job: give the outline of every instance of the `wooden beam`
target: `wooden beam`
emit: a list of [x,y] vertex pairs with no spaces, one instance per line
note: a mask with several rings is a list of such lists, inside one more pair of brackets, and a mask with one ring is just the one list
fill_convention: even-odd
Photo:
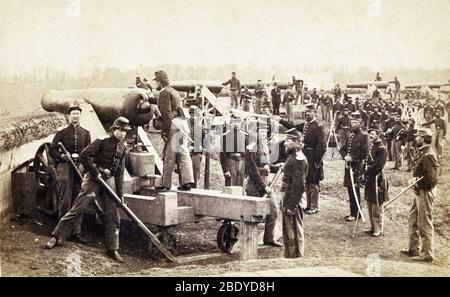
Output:
[[216,191],[212,191],[201,189],[193,189],[190,191],[177,191],[178,195],[178,202],[180,206],[193,206],[196,215],[201,215],[233,220],[241,220],[242,217],[245,222],[263,222],[265,217],[269,212],[269,199],[267,198],[226,194]]
[[258,243],[257,239],[258,235],[258,223],[248,222],[241,220],[241,233],[239,237],[240,260],[250,260],[257,259]]
[[141,141],[144,145],[146,147],[147,151],[154,155],[154,160],[156,168],[159,172],[161,175],[163,171],[163,162],[155,148],[152,144],[147,134],[143,129],[142,127],[138,127],[138,135]]
[[207,99],[208,103],[212,105],[216,110],[219,115],[223,115],[227,112],[225,110],[220,107],[217,103],[217,99],[211,92],[208,88],[204,86],[204,87],[201,88],[201,95],[205,97]]
[[[124,195],[124,199],[126,204],[141,221],[145,223],[161,226],[169,226],[178,224],[178,212],[177,197],[176,193],[164,192],[165,193],[160,193],[155,197],[139,195],[127,194]],[[122,218],[126,219],[125,214]]]

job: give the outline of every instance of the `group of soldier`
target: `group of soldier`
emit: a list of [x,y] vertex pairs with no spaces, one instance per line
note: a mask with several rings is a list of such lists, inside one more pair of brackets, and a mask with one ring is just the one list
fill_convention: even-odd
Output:
[[[362,103],[353,104],[350,96],[344,92],[344,101],[338,85],[334,91],[335,103],[330,96],[313,91],[314,100],[300,92],[304,82],[293,78],[293,83],[288,88],[283,100],[287,114],[284,120],[278,115],[281,93],[275,84],[271,94],[276,102],[272,119],[260,116],[267,100],[263,84],[259,80],[254,89],[256,116],[244,119],[232,114],[229,124],[224,125],[221,134],[220,161],[226,186],[242,186],[246,195],[270,198],[270,211],[265,220],[264,244],[277,247],[283,246],[274,237],[275,222],[281,208],[283,239],[286,257],[302,257],[304,253],[304,213],[313,215],[319,212],[320,183],[324,178],[323,157],[328,146],[324,126],[317,117],[319,105],[323,122],[331,121],[339,138],[341,156],[345,161],[344,185],[347,189],[350,200],[350,214],[344,219],[355,222],[362,217],[360,188],[364,186],[371,225],[370,234],[375,237],[383,235],[383,203],[389,199],[389,186],[383,170],[392,150],[396,170],[400,168],[402,154],[406,141],[411,154],[407,158],[409,167],[417,181],[414,187],[416,197],[410,215],[410,245],[405,253],[417,257],[419,238],[424,238],[422,250],[426,255],[418,258],[427,261],[433,261],[433,243],[432,204],[436,191],[436,174],[438,159],[431,147],[432,131],[426,127],[415,130],[415,124],[411,118],[407,129],[401,121],[402,107],[399,103],[392,104],[376,95]],[[81,127],[79,122],[81,107],[72,104],[68,109],[69,125],[56,133],[50,151],[57,163],[59,199],[59,221],[46,248],[62,244],[65,239],[72,236],[75,241],[86,242],[81,235],[81,224],[84,211],[97,197],[102,200],[105,224],[105,245],[109,256],[119,262],[124,262],[118,252],[119,242],[120,219],[117,205],[102,186],[105,181],[119,196],[123,197],[123,183],[125,148],[124,141],[127,131],[131,129],[128,119],[120,117],[115,120],[111,128],[111,135],[100,138],[91,143],[89,132]],[[170,190],[172,186],[172,173],[177,165],[179,177],[179,190],[186,191],[198,186],[201,165],[205,148],[208,129],[204,116],[197,106],[191,106],[189,112],[183,107],[181,95],[170,85],[168,75],[163,71],[157,71],[155,77],[159,98],[151,97],[149,102],[158,106],[161,135],[164,141],[164,147],[162,152],[163,168],[161,185],[155,189],[162,191]],[[241,92],[240,83],[233,72],[232,78],[225,85],[230,84],[232,107],[239,107],[239,98],[244,101],[252,96],[246,88]],[[311,102],[306,105],[305,122],[295,125],[291,108],[298,100]],[[285,158],[273,157],[275,148],[271,143],[271,138],[280,125],[285,128],[282,152],[277,152]],[[274,181],[269,181],[270,172],[283,172],[281,191],[283,195],[279,204],[274,191]],[[82,181],[78,180],[69,158],[84,168]],[[437,132],[441,124],[438,110],[436,119],[428,118],[426,125],[435,124]],[[62,145],[70,154],[65,154]]]

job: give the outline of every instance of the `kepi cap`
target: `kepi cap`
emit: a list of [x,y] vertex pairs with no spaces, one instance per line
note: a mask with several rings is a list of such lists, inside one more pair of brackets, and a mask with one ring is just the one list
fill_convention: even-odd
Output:
[[129,120],[127,118],[120,116],[122,117],[118,117],[114,122],[112,126],[112,129],[117,129],[130,130],[131,128],[129,124]]
[[67,114],[69,114],[72,112],[70,111],[76,110],[80,110],[78,111],[82,112],[82,110],[79,105],[80,104],[73,103],[71,104],[70,105],[67,110]]
[[162,70],[155,72],[155,79],[154,77],[153,81],[157,81],[168,80],[168,76],[166,72]]

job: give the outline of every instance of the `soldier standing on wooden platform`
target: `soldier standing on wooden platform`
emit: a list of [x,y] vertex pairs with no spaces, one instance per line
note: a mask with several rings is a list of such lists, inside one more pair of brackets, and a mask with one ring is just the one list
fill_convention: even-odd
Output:
[[115,120],[111,128],[112,132],[111,136],[100,137],[82,151],[80,156],[82,164],[88,172],[84,176],[80,192],[69,212],[62,218],[52,233],[53,237],[47,242],[46,247],[50,249],[57,245],[61,245],[70,233],[81,223],[84,211],[96,196],[101,199],[105,215],[105,246],[108,253],[106,254],[118,262],[123,263],[123,258],[118,254],[119,244],[120,218],[119,211],[116,203],[105,188],[100,183],[99,178],[103,179],[119,197],[123,197],[123,186],[125,149],[124,141],[127,131],[131,129],[128,119],[120,117]]
[[254,112],[258,114],[261,114],[261,110],[263,99],[264,101],[264,96],[266,96],[266,93],[265,86],[263,85],[261,80],[258,80],[256,85],[254,89],[255,100],[254,101]]
[[[361,128],[361,120],[359,112],[354,112],[352,115],[351,125],[352,133],[347,141],[341,147],[340,151],[342,158],[346,161],[345,168],[344,185],[347,189],[350,200],[350,214],[344,218],[348,221],[355,221],[357,217],[361,217],[358,208],[358,204],[360,204],[360,189],[363,175],[365,171],[366,160],[369,150],[369,141],[367,133],[363,132]],[[352,185],[350,173],[350,168],[352,168],[354,185]],[[359,200],[357,205],[356,199]],[[354,192],[356,192],[356,198],[354,193]]]
[[295,99],[294,93],[292,91],[292,86],[289,84],[288,84],[286,92],[283,98],[283,103],[285,107],[286,111],[287,119],[288,122],[293,123],[294,119],[293,112],[293,103]]
[[308,167],[308,162],[305,156],[301,150],[302,145],[301,140],[301,133],[294,130],[285,142],[285,149],[288,155],[289,155],[285,163],[283,181],[281,189],[284,194],[281,202],[283,241],[285,249],[283,254],[287,258],[296,258],[304,256],[304,227],[303,223],[304,215],[303,208],[301,202],[305,188],[305,184]]
[[[79,165],[79,155],[82,150],[90,144],[91,140],[89,131],[80,126],[80,117],[82,111],[78,104],[71,104],[67,111],[69,118],[69,126],[58,130],[54,138],[50,147],[49,154],[57,162],[57,178],[58,184],[57,188],[58,202],[58,219],[61,219],[70,209],[74,200],[79,193],[80,189],[81,181],[71,164],[69,159],[64,153],[58,143],[62,143],[71,156],[75,164]],[[81,228],[81,224],[74,229],[74,238],[79,241],[84,242],[84,239],[80,236]]]
[[[420,128],[417,133],[415,141],[419,152],[414,162],[414,166],[413,175],[416,180],[422,177],[417,183],[414,188],[415,197],[410,211],[408,223],[409,227],[409,245],[408,249],[402,250],[401,253],[410,256],[414,257],[413,260],[418,261],[432,262],[434,258],[434,237],[433,214],[433,202],[436,198],[437,192],[436,183],[437,185],[437,169],[439,165],[436,154],[431,147],[432,139],[432,131],[427,128]],[[422,246],[420,249],[420,242],[422,238]],[[423,254],[420,254],[421,250]]]
[[280,113],[279,106],[280,108],[281,100],[281,91],[278,87],[277,83],[275,81],[274,86],[274,87],[271,91],[272,102],[273,110],[273,115],[279,115]]
[[371,141],[371,147],[369,155],[367,159],[367,167],[365,173],[366,180],[365,181],[365,198],[368,204],[368,209],[371,226],[371,229],[365,232],[370,234],[374,237],[380,237],[383,233],[383,217],[384,213],[383,202],[388,201],[388,183],[383,173],[383,169],[387,160],[387,148],[383,145],[380,137],[382,132],[380,126],[376,125],[368,128],[369,137]]
[[243,110],[243,111],[250,112],[251,105],[253,100],[252,95],[253,94],[249,91],[247,86],[244,86],[244,90],[241,93],[241,102]]
[[269,164],[270,158],[270,154],[267,139],[267,127],[260,126],[258,130],[258,135],[257,139],[252,136],[250,144],[246,147],[245,162],[245,174],[247,178],[246,193],[249,196],[262,197],[267,194],[267,196],[270,200],[270,213],[265,217],[264,245],[267,245],[277,247],[281,247],[282,245],[275,241],[274,234],[275,227],[278,214],[278,207],[276,197],[268,183],[268,177],[270,172],[277,169],[276,166]]
[[230,85],[231,99],[231,108],[236,108],[236,110],[239,106],[239,99],[241,91],[241,87],[240,80],[236,77],[236,73],[234,72],[232,72],[232,78],[230,79],[226,82],[221,85],[227,86],[225,85]]
[[[163,151],[162,158],[164,160],[161,186],[156,188],[159,190],[170,190],[172,183],[172,176],[175,164],[179,166],[180,185],[179,190],[190,190],[194,182],[192,166],[192,160],[191,160],[186,137],[176,137],[181,136],[179,132],[184,133],[189,135],[189,127],[185,125],[184,120],[179,119],[179,127],[173,119],[180,116],[181,102],[181,98],[179,94],[174,88],[169,85],[169,80],[167,74],[163,71],[157,71],[154,79],[158,85],[157,89],[161,89],[158,102],[158,107],[161,113],[162,125],[161,135],[165,143]],[[182,145],[176,142],[181,141]]]

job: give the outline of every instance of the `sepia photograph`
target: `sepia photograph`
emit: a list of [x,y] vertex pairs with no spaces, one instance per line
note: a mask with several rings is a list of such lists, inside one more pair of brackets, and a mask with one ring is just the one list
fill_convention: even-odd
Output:
[[450,0],[97,0],[0,0],[0,257],[0,277],[172,277],[166,291],[187,296],[219,294],[265,294],[281,292],[280,277],[449,277],[450,269],[450,147],[447,143],[450,115]]

